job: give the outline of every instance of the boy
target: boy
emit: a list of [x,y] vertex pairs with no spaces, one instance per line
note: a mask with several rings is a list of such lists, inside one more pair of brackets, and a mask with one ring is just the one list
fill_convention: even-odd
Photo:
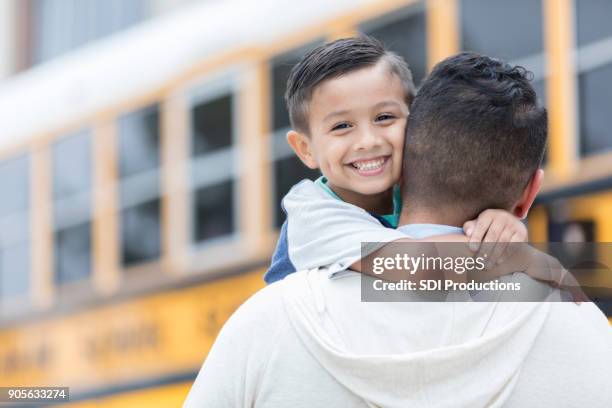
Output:
[[[402,204],[399,187],[406,122],[415,90],[409,68],[402,58],[386,50],[376,39],[365,37],[338,40],[318,47],[306,55],[293,69],[288,80],[286,99],[293,129],[287,133],[288,143],[306,166],[319,169],[324,176],[313,182],[306,180],[295,185],[282,202],[289,219],[283,225],[271,266],[264,278],[267,283],[276,282],[294,271],[326,266],[331,276],[346,269],[361,270],[360,259],[378,250],[375,245],[361,254],[361,242],[389,242],[411,238],[395,230]],[[472,243],[498,242],[493,258],[499,258],[507,242],[524,242],[527,238],[526,228],[515,216],[503,210],[488,210],[463,226]],[[444,242],[465,239],[460,236],[445,235],[431,238],[427,241]]]

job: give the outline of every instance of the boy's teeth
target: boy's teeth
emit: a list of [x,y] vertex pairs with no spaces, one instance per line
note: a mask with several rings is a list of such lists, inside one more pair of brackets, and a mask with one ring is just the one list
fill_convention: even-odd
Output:
[[385,161],[386,160],[382,158],[380,159],[364,162],[354,162],[353,165],[360,170],[373,170],[381,167]]

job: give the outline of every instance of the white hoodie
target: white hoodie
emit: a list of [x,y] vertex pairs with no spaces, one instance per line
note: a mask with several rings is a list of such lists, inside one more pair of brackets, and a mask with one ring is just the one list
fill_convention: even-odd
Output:
[[480,407],[612,407],[612,331],[605,317],[592,303],[435,303],[402,302],[398,303],[361,303],[361,275],[349,272],[330,280],[325,270],[301,271],[261,290],[236,311],[223,328],[204,364],[185,403],[185,407]]

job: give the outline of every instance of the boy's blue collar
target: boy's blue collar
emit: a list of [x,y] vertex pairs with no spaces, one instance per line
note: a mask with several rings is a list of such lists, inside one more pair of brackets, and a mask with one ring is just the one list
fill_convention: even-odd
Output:
[[[402,209],[402,200],[400,187],[397,183],[393,188],[393,214],[378,215],[386,220],[393,228],[397,228],[400,214]],[[329,194],[333,197],[337,199],[343,201],[328,185],[328,181],[325,176],[321,176],[314,182],[322,188]]]

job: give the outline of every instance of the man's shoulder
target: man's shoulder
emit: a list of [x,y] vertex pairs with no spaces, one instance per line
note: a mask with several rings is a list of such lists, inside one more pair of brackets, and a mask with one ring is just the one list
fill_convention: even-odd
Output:
[[599,308],[593,302],[584,302],[580,304],[576,304],[572,302],[554,302],[551,306],[550,321],[555,324],[557,328],[567,332],[580,333],[582,337],[597,340],[603,340],[608,346],[612,354],[612,328],[607,318]]
[[251,406],[257,397],[257,390],[253,386],[259,382],[270,359],[277,351],[276,347],[288,327],[288,322],[285,316],[282,300],[284,280],[265,287],[256,292],[237,309],[224,324],[209,352],[185,403],[184,407],[215,406],[238,406],[246,401],[250,401],[247,405]]
[[281,280],[270,284],[257,291],[242,304],[238,308],[230,318],[236,320],[238,319],[250,321],[251,320],[269,320],[277,317],[282,308],[282,298],[283,288],[285,280]]
[[[543,355],[551,356],[550,360],[558,360],[564,362],[559,367],[573,370],[573,374],[567,375],[566,380],[584,381],[582,387],[595,398],[599,401],[598,396],[603,395],[602,390],[608,387],[609,379],[612,375],[612,329],[607,319],[601,311],[594,303],[588,302],[577,304],[570,302],[555,302],[551,304],[547,320],[542,329],[538,338],[538,345],[534,350],[534,356]],[[603,406],[599,404],[592,404],[589,406]],[[608,396],[612,396],[608,390]]]
[[[539,336],[539,341],[545,349],[552,349],[557,351],[567,363],[578,369],[586,367],[595,367],[604,368],[599,364],[602,360],[612,362],[612,329],[608,320],[596,304],[589,302],[578,304],[571,302],[551,302],[548,316]],[[605,369],[608,374],[612,376],[612,364],[608,364]]]
[[266,286],[256,292],[241,305],[228,320],[225,326],[239,326],[241,331],[250,328],[257,331],[268,330],[272,330],[288,321],[283,299],[287,290],[291,287],[300,287],[300,283],[295,281],[301,279],[307,271],[299,271],[289,275],[284,279],[277,281]]

